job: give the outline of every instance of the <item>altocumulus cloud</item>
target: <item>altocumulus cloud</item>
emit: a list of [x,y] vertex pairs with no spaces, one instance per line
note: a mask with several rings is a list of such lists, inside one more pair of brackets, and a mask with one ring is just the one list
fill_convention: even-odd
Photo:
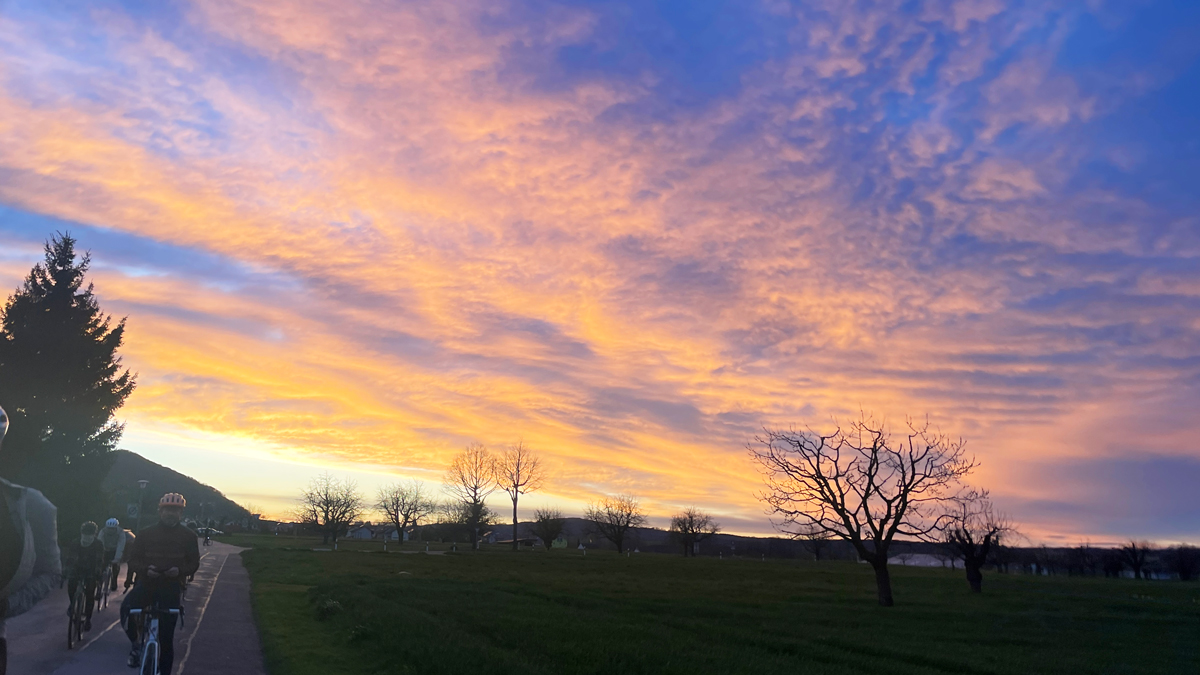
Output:
[[[1200,525],[1169,501],[1144,500],[1106,521],[1085,515],[1118,466],[1150,475],[1200,458],[1188,410],[1200,379],[1200,194],[1193,189],[1200,139],[1188,114],[1200,98],[1196,7],[1054,2],[694,3],[269,3],[201,0],[167,5],[9,2],[0,25],[0,230],[11,250],[0,257],[0,274],[13,286],[51,230],[72,228],[96,254],[98,285],[108,308],[131,316],[129,359],[144,383],[127,408],[130,420],[244,437],[281,453],[434,470],[463,442],[525,440],[554,459],[558,495],[581,500],[608,488],[641,491],[657,514],[695,501],[739,523],[762,523],[742,447],[753,427],[855,414],[861,405],[900,421],[904,413],[929,414],[948,431],[966,436],[985,464],[980,479],[1015,507],[1034,533],[1107,536],[1119,528],[1170,537],[1200,536]],[[1042,514],[1027,503],[1066,504]]]

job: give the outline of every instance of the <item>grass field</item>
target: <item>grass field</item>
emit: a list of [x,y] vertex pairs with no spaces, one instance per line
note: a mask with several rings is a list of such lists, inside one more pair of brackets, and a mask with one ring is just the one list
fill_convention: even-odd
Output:
[[673,557],[564,550],[513,553],[501,550],[439,555],[380,553],[378,544],[352,544],[337,552],[314,552],[312,540],[264,537],[221,538],[230,543],[256,548],[243,554],[253,582],[253,600],[270,672],[276,675],[347,673],[756,673],[1053,673],[1200,673],[1200,584],[988,574],[981,597],[969,594],[961,571],[902,568],[893,571],[896,607],[877,607],[871,572],[867,565]]

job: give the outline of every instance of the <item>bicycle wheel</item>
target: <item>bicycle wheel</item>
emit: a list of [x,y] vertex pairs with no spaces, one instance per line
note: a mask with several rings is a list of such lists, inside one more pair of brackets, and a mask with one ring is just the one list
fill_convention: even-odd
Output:
[[159,658],[157,641],[150,641],[145,644],[143,649],[142,660],[140,675],[158,675],[158,662]]
[[77,592],[72,599],[68,619],[67,649],[72,649],[75,644],[81,639],[82,613],[82,609],[83,601],[82,594]]

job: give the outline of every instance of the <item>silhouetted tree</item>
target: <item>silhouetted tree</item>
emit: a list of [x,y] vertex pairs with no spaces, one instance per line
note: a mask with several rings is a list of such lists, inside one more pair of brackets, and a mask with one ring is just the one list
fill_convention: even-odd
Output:
[[893,605],[887,552],[896,534],[930,540],[940,531],[945,519],[940,505],[957,495],[961,480],[976,467],[974,460],[966,457],[962,440],[954,441],[932,430],[928,422],[918,425],[909,420],[909,433],[894,441],[885,427],[864,416],[844,430],[840,427],[824,435],[811,429],[782,431],[766,429],[747,448],[761,467],[768,488],[760,496],[771,512],[782,519],[774,522],[777,528],[794,536],[815,529],[851,543],[861,559],[872,565],[875,573],[880,605]]
[[694,556],[696,544],[717,534],[721,531],[721,526],[710,515],[699,510],[694,507],[690,507],[672,517],[669,531],[672,538],[682,546],[684,557]]
[[1033,551],[1034,560],[1040,573],[1051,575],[1056,575],[1065,569],[1065,557],[1060,550],[1048,548],[1044,544]]
[[807,531],[795,536],[801,541],[805,549],[809,551],[813,556],[815,561],[821,560],[823,552],[827,550],[832,542],[833,535],[826,531],[812,528]]
[[603,498],[600,502],[589,505],[584,515],[593,531],[616,545],[619,554],[623,551],[628,530],[644,525],[646,519],[636,498],[629,495],[617,495]]
[[541,539],[546,549],[550,549],[554,541],[560,537],[565,527],[565,520],[561,512],[557,509],[536,509],[533,527],[533,533]]
[[1181,581],[1191,581],[1200,576],[1200,549],[1185,544],[1181,544],[1171,548],[1166,552],[1165,561],[1169,570],[1178,575]]
[[101,311],[91,284],[83,285],[91,262],[89,254],[77,255],[75,238],[61,233],[45,244],[45,261],[36,265],[0,311],[0,405],[9,413],[11,425],[0,462],[0,476],[40,490],[58,507],[59,521],[72,528],[103,503],[99,485],[111,466],[111,454],[122,436],[123,425],[113,418],[135,387],[135,376],[122,367],[117,351],[124,339],[125,319],[115,322]]
[[981,592],[983,565],[987,562],[994,547],[1014,532],[1014,528],[1004,516],[995,512],[986,491],[969,491],[954,500],[947,510],[948,521],[943,532],[945,541],[957,558],[963,560],[969,586],[972,592]]
[[1124,568],[1123,557],[1119,549],[1105,549],[1100,555],[1100,562],[1101,568],[1106,578],[1119,578]]
[[484,529],[496,523],[497,514],[483,502],[465,502],[454,499],[437,504],[437,521],[433,529],[438,539],[447,538],[457,542],[460,537],[471,543],[473,550],[478,548],[478,542]]
[[472,549],[478,550],[481,528],[491,523],[493,516],[486,504],[486,498],[497,489],[496,480],[496,460],[482,444],[472,444],[453,459],[444,479],[444,488],[463,507],[460,512],[463,523],[470,531]]
[[1094,576],[1100,564],[1100,554],[1087,541],[1068,551],[1067,564],[1068,575]]
[[419,526],[420,521],[434,512],[437,506],[433,499],[425,493],[422,483],[414,479],[404,483],[397,483],[380,488],[377,494],[376,508],[383,513],[396,528],[399,542],[403,542],[405,532],[411,527]]
[[331,539],[336,549],[338,537],[348,529],[350,525],[362,516],[364,502],[363,497],[358,491],[356,482],[348,478],[341,481],[326,472],[313,479],[303,492],[295,516],[299,522],[306,524],[322,534],[323,542],[328,543]]
[[1146,565],[1149,552],[1152,550],[1152,546],[1147,542],[1139,542],[1132,540],[1119,549],[1122,562],[1131,569],[1134,574],[1135,579],[1144,579],[1144,569]]
[[538,458],[529,451],[521,441],[507,449],[496,461],[494,471],[497,486],[508,494],[512,502],[512,550],[518,550],[517,536],[518,528],[518,500],[520,496],[540,489],[544,478],[544,471]]

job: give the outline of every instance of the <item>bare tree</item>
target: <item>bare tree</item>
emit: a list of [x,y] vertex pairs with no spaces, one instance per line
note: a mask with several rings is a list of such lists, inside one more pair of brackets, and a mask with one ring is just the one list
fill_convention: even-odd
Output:
[[544,478],[544,471],[539,460],[522,442],[518,442],[503,453],[495,462],[495,478],[497,486],[508,494],[512,502],[512,550],[518,550],[518,500],[520,496],[540,489]]
[[463,524],[470,530],[472,549],[479,549],[480,529],[484,526],[490,524],[493,516],[486,504],[486,498],[497,489],[495,478],[496,474],[496,460],[483,444],[472,444],[453,459],[451,465],[444,478],[444,488],[454,499],[464,507],[461,513]]
[[1186,544],[1180,544],[1169,549],[1165,557],[1168,569],[1178,575],[1181,581],[1190,581],[1200,576],[1200,549]]
[[629,530],[644,524],[646,519],[636,498],[629,495],[618,495],[605,498],[599,502],[588,506],[585,512],[585,518],[590,521],[590,527],[598,534],[612,542],[620,553],[624,551],[625,540]]
[[943,532],[944,540],[956,557],[963,560],[969,586],[972,592],[981,592],[983,566],[987,561],[994,547],[998,547],[1003,539],[1015,533],[1015,529],[1004,515],[996,513],[986,491],[972,490],[955,499],[946,511],[948,522]]
[[1088,541],[1084,541],[1074,548],[1069,550],[1067,554],[1067,575],[1094,576],[1101,561],[1100,556],[1095,548]]
[[396,483],[380,488],[377,494],[376,508],[386,516],[396,529],[399,542],[403,542],[405,534],[410,526],[415,527],[419,525],[420,521],[433,513],[437,507],[433,499],[425,491],[421,482],[414,479],[403,483]]
[[313,479],[303,492],[295,515],[297,520],[321,532],[324,542],[328,543],[331,538],[336,549],[338,536],[348,528],[350,524],[359,519],[363,513],[364,499],[358,491],[356,482],[348,478],[340,480],[325,472]]
[[1151,544],[1145,541],[1141,542],[1131,540],[1119,549],[1119,552],[1122,562],[1132,570],[1136,579],[1144,579],[1144,568],[1146,564],[1148,555],[1152,548]]
[[484,503],[469,503],[456,500],[448,500],[437,505],[437,525],[434,530],[439,538],[449,537],[453,541],[458,541],[460,534],[465,534],[468,541],[474,542],[472,547],[477,549],[480,535],[482,529],[495,523],[497,514]]
[[860,558],[873,566],[881,606],[894,605],[888,569],[888,550],[896,534],[932,541],[945,522],[939,507],[957,494],[962,480],[977,464],[965,455],[964,442],[946,437],[932,429],[928,421],[918,425],[909,419],[907,435],[895,441],[884,425],[864,416],[848,426],[823,435],[811,429],[780,431],[767,429],[747,447],[752,457],[760,465],[767,487],[760,497],[779,520],[772,522],[782,531],[794,536],[820,530],[852,544]]
[[548,551],[553,543],[563,532],[565,523],[562,513],[557,509],[536,509],[535,514],[535,521],[533,527],[534,534],[540,538]]
[[818,561],[821,560],[822,552],[828,549],[833,536],[829,531],[811,528],[808,531],[795,536],[803,542],[804,547],[814,556],[814,560]]
[[710,515],[699,510],[694,507],[691,507],[673,516],[671,520],[670,533],[673,539],[682,546],[685,557],[695,555],[695,550],[698,543],[720,532],[721,526]]

